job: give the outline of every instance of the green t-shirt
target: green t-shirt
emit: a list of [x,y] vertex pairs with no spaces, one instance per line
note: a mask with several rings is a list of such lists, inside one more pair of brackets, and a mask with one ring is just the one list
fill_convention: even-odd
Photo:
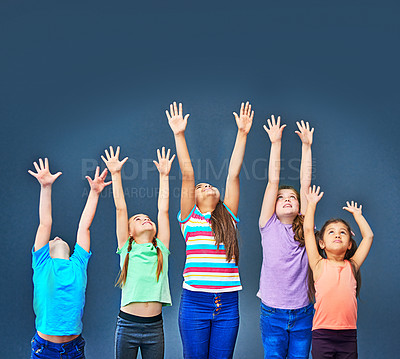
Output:
[[[132,248],[129,254],[129,260],[126,283],[122,288],[121,307],[125,306],[133,302],[160,302],[164,306],[171,306],[171,300],[168,277],[168,257],[170,252],[161,241],[157,238],[157,244],[163,255],[163,268],[158,281],[156,277],[157,263],[157,251],[152,243],[138,244],[134,241],[132,243]],[[122,269],[126,257],[129,241],[120,249],[115,252],[120,255],[120,265]]]

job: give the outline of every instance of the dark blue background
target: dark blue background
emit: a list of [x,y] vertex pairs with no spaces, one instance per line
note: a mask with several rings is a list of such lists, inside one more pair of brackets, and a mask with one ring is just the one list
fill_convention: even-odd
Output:
[[[34,332],[30,252],[38,222],[39,185],[26,171],[39,156],[49,156],[52,171],[63,171],[53,190],[53,236],[59,235],[73,246],[78,222],[88,188],[84,175],[93,174],[92,165],[101,163],[100,155],[108,145],[121,145],[123,156],[130,156],[124,176],[129,213],[145,212],[155,218],[158,177],[152,163],[156,148],[165,145],[174,149],[173,137],[163,112],[172,100],[183,101],[185,112],[191,113],[186,134],[190,152],[194,161],[197,178],[224,187],[227,162],[237,133],[232,111],[238,111],[241,101],[250,99],[256,113],[248,144],[242,173],[240,209],[241,253],[240,271],[244,289],[240,294],[241,323],[234,358],[262,358],[262,348],[259,327],[259,300],[256,296],[262,256],[257,222],[266,181],[265,170],[270,144],[262,127],[270,113],[281,114],[288,125],[284,133],[282,182],[298,185],[298,168],[301,145],[295,133],[295,120],[306,119],[315,127],[314,154],[314,182],[324,187],[325,195],[318,209],[317,226],[330,217],[342,216],[356,226],[350,215],[341,209],[347,199],[354,199],[364,205],[364,213],[375,233],[375,242],[362,269],[363,283],[359,305],[358,333],[360,358],[394,358],[399,351],[399,219],[399,132],[400,106],[399,95],[400,31],[398,2],[389,0],[373,1],[207,1],[34,1],[2,0],[0,6],[0,47],[1,185],[1,358],[27,358],[30,351],[30,339]],[[121,292],[113,286],[119,269],[116,248],[114,206],[111,191],[105,191],[91,230],[93,256],[89,264],[84,329],[87,358],[112,358],[114,330]],[[171,173],[171,238],[170,277],[173,306],[164,310],[166,358],[182,357],[177,321],[185,248],[175,216],[179,208],[179,168],[176,160]]]

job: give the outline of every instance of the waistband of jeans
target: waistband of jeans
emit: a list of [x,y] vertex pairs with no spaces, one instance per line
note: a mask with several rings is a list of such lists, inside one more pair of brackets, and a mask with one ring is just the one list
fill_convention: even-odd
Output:
[[142,323],[152,323],[157,322],[162,320],[162,313],[159,314],[155,316],[149,317],[143,317],[134,315],[121,311],[119,313],[119,317],[126,320],[131,322]]
[[227,299],[237,300],[239,295],[238,291],[237,290],[233,291],[223,292],[214,292],[194,291],[189,289],[183,288],[182,293],[184,295],[202,299],[210,299],[214,300],[217,297]]
[[310,303],[307,305],[303,307],[295,309],[285,309],[273,307],[271,307],[267,305],[262,301],[261,302],[261,307],[267,310],[271,310],[275,312],[288,313],[294,313],[305,312],[313,308],[314,304],[315,303]]
[[65,349],[76,346],[79,342],[83,340],[82,335],[80,335],[76,338],[71,341],[63,343],[56,343],[49,341],[46,340],[40,337],[38,333],[36,332],[34,337],[37,342],[46,347],[54,348],[56,349],[60,349],[64,348]]

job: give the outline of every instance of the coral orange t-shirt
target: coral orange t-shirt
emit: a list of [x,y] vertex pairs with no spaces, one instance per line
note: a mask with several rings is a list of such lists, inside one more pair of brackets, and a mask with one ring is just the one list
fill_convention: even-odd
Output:
[[315,310],[312,330],[321,329],[331,329],[335,330],[350,329],[356,329],[357,315],[357,305],[356,292],[357,284],[352,271],[352,265],[347,259],[344,266],[336,266],[327,259],[323,259],[323,267],[321,277],[314,283],[316,292],[315,296],[316,302],[314,306]]

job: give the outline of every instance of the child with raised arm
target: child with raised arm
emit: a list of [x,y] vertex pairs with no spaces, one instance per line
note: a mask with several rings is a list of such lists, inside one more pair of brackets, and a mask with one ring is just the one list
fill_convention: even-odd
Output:
[[368,223],[362,214],[362,206],[352,201],[342,208],[353,215],[362,235],[362,240],[358,248],[348,223],[342,219],[330,219],[324,224],[319,232],[314,233],[314,218],[317,204],[323,195],[319,187],[312,186],[307,194],[308,206],[304,221],[304,228],[305,242],[309,263],[312,273],[312,279],[309,284],[310,297],[315,297],[315,312],[312,331],[312,353],[313,359],[333,358],[340,359],[354,359],[358,357],[357,350],[357,297],[359,293],[361,283],[360,268],[369,253],[373,240],[373,233]]
[[300,170],[300,193],[292,186],[280,185],[280,158],[282,133],[285,126],[280,124],[280,115],[276,120],[273,114],[264,128],[268,135],[271,142],[268,176],[268,182],[265,192],[259,219],[259,226],[262,239],[263,259],[260,278],[260,286],[257,295],[261,300],[261,310],[260,323],[264,353],[264,358],[308,358],[311,344],[311,332],[313,312],[313,307],[307,295],[307,280],[308,262],[304,244],[303,227],[303,214],[307,206],[306,192],[311,183],[312,171],[312,155],[311,150],[314,128],[310,129],[309,122],[297,122],[298,131],[296,131],[302,142],[302,154]]
[[100,193],[110,182],[104,183],[107,172],[106,168],[99,176],[99,167],[97,167],[94,179],[86,176],[91,189],[79,223],[74,253],[70,256],[70,249],[67,243],[57,236],[50,241],[52,222],[52,211],[51,198],[52,184],[62,173],[51,174],[47,157],[44,161],[40,158],[39,165],[34,161],[35,172],[29,170],[28,172],[37,179],[41,186],[39,212],[40,223],[36,235],[35,242],[32,252],[32,258],[34,293],[33,306],[36,317],[36,333],[32,340],[32,349],[31,358],[60,358],[61,354],[73,359],[84,358],[84,350],[85,342],[81,335],[82,329],[82,318],[85,301],[85,295],[87,279],[87,264],[91,255],[90,248],[90,227],[95,214]]
[[194,173],[185,138],[185,131],[189,115],[183,116],[182,105],[174,102],[166,113],[171,128],[174,134],[177,153],[182,176],[181,207],[178,217],[186,244],[186,261],[183,275],[184,279],[179,314],[179,325],[183,348],[184,358],[204,359],[209,358],[232,358],[239,324],[238,291],[242,289],[238,271],[239,251],[236,227],[240,191],[239,176],[244,156],[247,136],[251,127],[254,114],[249,103],[241,104],[240,115],[234,114],[238,128],[236,140],[229,165],[224,202],[220,198],[220,193],[217,188],[207,183],[195,183]]
[[171,306],[171,299],[168,278],[168,263],[170,235],[169,212],[169,174],[175,155],[170,158],[170,149],[165,154],[165,147],[157,151],[158,162],[153,160],[159,172],[158,221],[158,232],[155,224],[146,214],[137,214],[129,218],[122,185],[121,170],[128,157],[119,162],[120,147],[117,147],[115,154],[113,149],[110,145],[110,152],[105,151],[106,158],[101,156],[112,176],[114,201],[116,209],[116,228],[121,271],[117,284],[122,288],[121,305],[117,321],[115,336],[115,353],[117,359],[133,359],[137,357],[139,347],[143,359],[164,359],[164,338],[162,314],[162,306]]

